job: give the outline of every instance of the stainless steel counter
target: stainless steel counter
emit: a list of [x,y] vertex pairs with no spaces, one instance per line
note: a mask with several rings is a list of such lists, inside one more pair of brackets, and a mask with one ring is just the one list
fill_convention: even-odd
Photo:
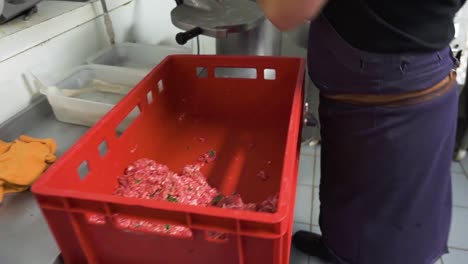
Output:
[[[0,206],[0,264],[45,264],[60,263],[57,259],[60,252],[40,210],[32,194],[28,191],[23,193],[13,194],[7,194],[3,202]],[[38,101],[11,119],[0,126],[0,140],[9,141],[13,140],[23,133],[34,137],[45,138],[50,137],[55,139],[58,145],[58,156],[62,155],[65,151],[69,148],[87,131],[87,127],[78,126],[62,123],[56,120],[46,98],[40,98]]]

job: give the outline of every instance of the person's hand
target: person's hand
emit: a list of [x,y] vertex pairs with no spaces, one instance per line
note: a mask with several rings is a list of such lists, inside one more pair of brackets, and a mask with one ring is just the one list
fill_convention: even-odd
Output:
[[263,10],[266,16],[275,26],[281,30],[287,30],[295,27],[305,21],[314,19],[318,15],[325,4],[326,4],[327,0],[259,0],[257,1]]

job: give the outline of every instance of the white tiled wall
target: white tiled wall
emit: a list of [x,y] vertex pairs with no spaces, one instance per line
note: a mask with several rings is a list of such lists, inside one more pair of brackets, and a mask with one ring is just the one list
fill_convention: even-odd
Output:
[[[170,14],[172,9],[176,7],[175,1],[171,0],[170,1],[150,0],[137,0],[135,3],[135,18],[133,31],[135,40],[137,42],[153,44],[160,43],[171,45],[178,45],[175,41],[175,35],[181,31],[172,24]],[[215,54],[215,39],[201,36],[201,54]],[[186,45],[189,46],[193,46],[192,41]]]

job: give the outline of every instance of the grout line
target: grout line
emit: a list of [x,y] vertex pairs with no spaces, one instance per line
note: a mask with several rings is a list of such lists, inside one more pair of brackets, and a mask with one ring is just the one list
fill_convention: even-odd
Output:
[[[464,172],[459,173],[451,172],[452,176],[454,174],[459,175],[463,175],[467,181],[468,179],[468,174],[467,174],[465,169],[463,165],[462,165],[460,161],[460,165],[463,171]],[[459,208],[468,209],[468,206],[460,205],[456,205],[458,204],[453,203],[452,207]]]
[[[316,147],[311,147],[306,144],[302,144],[301,147],[300,155],[302,156],[302,155],[310,157],[312,156],[316,156]],[[312,153],[308,152],[305,152],[306,147],[307,148],[313,148]]]
[[303,225],[311,225],[311,224],[303,222],[297,221],[296,220],[292,223],[295,223]]
[[[312,176],[313,174],[312,181],[312,194],[311,205],[310,222],[310,226],[312,232],[313,219],[314,211],[314,206],[315,190],[314,186],[316,174],[315,171],[316,161],[317,159],[315,155],[314,157],[312,169]],[[315,147],[314,152],[315,154],[316,149]]]
[[[43,41],[23,50],[1,60],[0,59],[0,63],[2,63],[9,60],[14,58],[35,48],[43,45],[48,42],[65,34],[79,27],[84,26],[84,25],[95,21],[99,22],[98,19],[103,18],[105,14],[99,14],[88,20],[74,26],[65,31],[61,32],[56,35],[50,37],[50,38]],[[93,5],[94,3],[95,2],[90,2],[78,8],[74,9],[62,14],[55,17],[50,18],[53,19],[71,12],[75,12],[77,10],[82,8],[86,8],[88,5]],[[109,13],[111,13],[116,10],[129,4],[135,0],[129,0],[129,2],[125,3],[110,10],[109,9]],[[47,21],[49,20],[47,20],[40,23],[33,26],[33,27]]]
[[[318,165],[318,160],[317,155],[315,155],[314,158],[313,174],[314,176],[312,184],[315,188],[316,177],[318,177],[317,172],[316,174],[316,169]],[[315,147],[314,152],[316,154],[317,154],[317,149],[319,148]]]
[[468,209],[468,206],[459,205],[453,204],[453,207],[458,208],[464,209]]
[[465,167],[462,162],[458,162],[460,165],[462,169],[463,173],[464,174],[466,179],[468,180],[468,172],[465,168]]
[[315,189],[312,185],[312,192],[311,207],[310,220],[310,227],[312,231],[313,220],[314,210],[314,205]]
[[[306,144],[302,144],[301,147],[300,155],[309,156],[316,156],[316,147],[311,147]],[[307,152],[304,150],[308,148],[313,148],[312,153],[311,152]]]
[[317,176],[316,174],[317,179],[314,179],[313,185],[315,186],[313,187],[320,187],[321,177],[321,156],[316,156],[315,161],[315,163],[318,168],[314,168],[314,172],[317,171]]
[[[19,33],[24,30],[26,30],[46,22],[48,22],[53,19],[60,16],[65,15],[76,10],[77,9],[87,6],[89,3],[82,3],[80,6],[79,3],[77,3],[75,8],[71,9],[64,10],[63,12],[51,17],[49,17],[42,21],[38,21],[37,23],[33,24],[32,23],[27,25],[26,25],[20,29],[12,32],[8,34],[1,36],[0,39],[6,38],[14,35]],[[44,7],[38,6],[39,10],[40,9]],[[14,19],[17,19],[21,17],[21,16],[17,18]],[[51,3],[50,3],[50,4],[54,5]]]
[[[315,185],[316,179],[318,176],[316,172],[316,166],[318,166],[318,164],[317,163],[321,161],[316,157],[322,158],[316,155],[314,158],[313,174],[314,176],[312,184],[313,185],[312,194],[312,203],[311,205],[312,207],[310,220],[311,224],[311,231],[314,224],[314,202],[318,202],[320,201],[315,201],[315,197],[318,197],[315,192],[320,190],[317,189]],[[319,147],[315,147],[315,154],[317,154],[318,148]],[[321,173],[320,171],[319,173]]]
[[461,171],[451,170],[451,174],[454,175],[461,175],[466,176],[464,172],[465,171]]
[[[314,185],[315,181],[315,177],[317,177],[316,172],[317,161],[317,157],[318,156],[314,155],[313,165],[312,168],[313,174],[312,185]],[[314,150],[314,154],[317,154],[315,153],[316,151],[316,147]]]
[[455,247],[449,247],[449,249],[455,249],[456,250],[468,252],[468,249]]

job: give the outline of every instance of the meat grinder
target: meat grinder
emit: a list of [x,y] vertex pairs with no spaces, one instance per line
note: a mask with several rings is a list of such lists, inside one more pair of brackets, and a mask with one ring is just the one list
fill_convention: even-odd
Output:
[[177,34],[176,39],[179,44],[183,45],[189,40],[200,35],[210,36],[216,38],[216,53],[220,55],[272,55],[276,56],[280,55],[281,49],[281,32],[274,27],[265,17],[259,6],[255,1],[243,0],[176,0],[178,6],[171,11],[172,23],[179,28],[187,31],[182,33]]

